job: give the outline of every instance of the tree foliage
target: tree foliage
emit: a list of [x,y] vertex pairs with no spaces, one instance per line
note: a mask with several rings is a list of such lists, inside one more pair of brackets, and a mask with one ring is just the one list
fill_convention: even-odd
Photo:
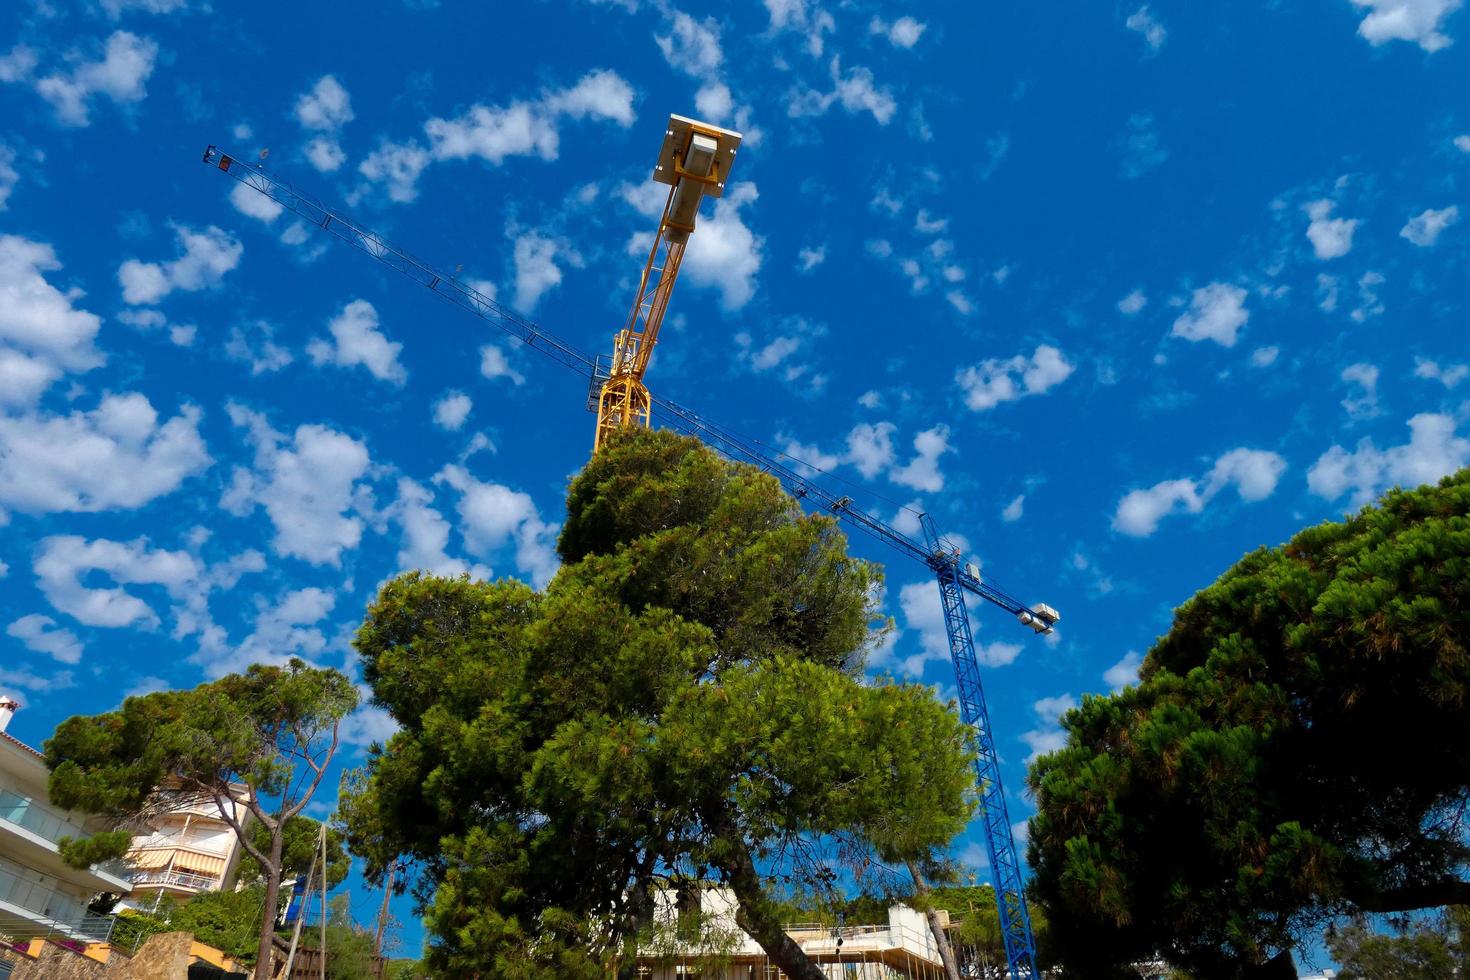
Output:
[[603,977],[651,921],[661,882],[725,881],[739,895],[741,923],[794,978],[815,976],[799,950],[786,949],[773,882],[783,877],[828,885],[828,861],[841,856],[853,870],[930,854],[963,828],[972,805],[966,728],[926,687],[864,682],[860,670],[875,627],[876,568],[850,557],[832,518],[806,515],[766,474],[727,463],[696,442],[662,433],[636,433],[605,447],[572,483],[559,549],[564,566],[542,594],[516,581],[484,583],[409,574],[386,584],[356,638],[373,696],[402,726],[343,803],[352,847],[378,873],[399,855],[418,863],[430,941],[426,965],[440,975],[531,978]]
[[1395,492],[1348,520],[1308,528],[1280,547],[1253,552],[1177,610],[1172,628],[1148,653],[1137,685],[1111,697],[1090,697],[1063,719],[1068,744],[1037,762],[1030,775],[1039,810],[1031,825],[1029,854],[1037,893],[1066,944],[1062,961],[1105,976],[1102,968],[1159,954],[1205,978],[1262,968],[1289,975],[1289,951],[1298,938],[1338,913],[1404,911],[1470,900],[1461,818],[1470,795],[1470,754],[1463,749],[1470,716],[1470,470],[1432,486]]
[[[313,867],[313,860],[317,861],[313,879],[319,889],[321,868],[318,854],[320,822],[304,815],[297,815],[287,820],[284,825],[280,866],[283,880],[288,877],[305,877]],[[342,830],[330,825],[327,829],[327,849],[326,876],[328,890],[335,888],[346,878],[351,868],[351,859],[346,850]],[[247,884],[265,877],[257,860],[248,853],[242,856],[236,874],[236,880]],[[270,846],[270,831],[264,824],[256,823],[251,826],[250,831],[255,848],[262,853],[267,853]]]
[[1431,918],[1410,923],[1393,934],[1375,933],[1361,917],[1340,928],[1329,928],[1326,935],[1328,949],[1340,965],[1339,980],[1439,980],[1470,975],[1470,906],[1454,906]]
[[[228,675],[190,690],[161,692],[126,699],[120,709],[93,716],[75,716],[63,722],[45,745],[50,798],[62,807],[108,816],[121,826],[144,827],[152,816],[178,807],[212,804],[263,872],[265,913],[257,920],[257,977],[264,979],[271,928],[277,908],[286,828],[312,798],[336,749],[340,720],[357,706],[357,692],[346,676],[335,670],[313,668],[296,658],[284,667],[253,665],[243,674]],[[68,852],[75,861],[121,855],[127,846],[126,834],[97,835],[87,844],[69,844]],[[264,848],[238,816],[233,800],[240,782],[249,789],[244,805],[267,833]]]

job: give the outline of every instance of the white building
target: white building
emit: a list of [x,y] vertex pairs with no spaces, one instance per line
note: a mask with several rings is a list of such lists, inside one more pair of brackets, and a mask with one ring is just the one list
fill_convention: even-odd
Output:
[[[243,851],[238,837],[213,800],[188,799],[178,796],[175,808],[152,819],[152,833],[135,837],[125,859],[130,867],[133,890],[125,904],[138,909],[152,909],[164,898],[185,899],[201,892],[220,890],[231,883]],[[253,817],[245,804],[249,791],[243,784],[233,784],[232,817],[247,830]]]
[[[908,906],[896,905],[888,909],[887,922],[868,925],[844,925],[841,929],[819,924],[788,924],[785,930],[829,978],[849,980],[943,980],[942,960],[924,915]],[[735,924],[735,914],[738,904],[731,889],[714,887],[699,890],[701,937],[697,942],[672,939],[679,916],[675,894],[665,891],[656,896],[655,922],[672,938],[665,944],[639,951],[639,976],[651,980],[680,980],[697,977],[701,980],[774,980],[786,976],[767,960],[764,950]]]
[[63,837],[80,838],[111,829],[106,821],[50,806],[47,790],[49,772],[41,754],[4,731],[20,704],[6,697],[0,697],[0,934],[16,939],[48,935],[81,941],[104,938],[111,925],[107,917],[89,916],[87,906],[98,893],[126,894],[131,888],[121,867],[96,865],[86,869],[72,868],[62,860],[58,844]]

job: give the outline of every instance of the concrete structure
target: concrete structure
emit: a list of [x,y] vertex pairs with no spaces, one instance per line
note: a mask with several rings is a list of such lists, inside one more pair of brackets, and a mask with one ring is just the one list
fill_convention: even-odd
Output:
[[[888,922],[869,925],[844,925],[840,930],[821,924],[789,924],[785,930],[820,967],[825,975],[838,980],[943,980],[943,969],[937,947],[924,916],[908,906],[896,905],[888,910]],[[763,949],[735,924],[737,902],[731,890],[715,887],[699,890],[700,938],[695,941],[672,939],[680,915],[675,895],[666,891],[656,898],[655,920],[671,940],[639,952],[639,976],[651,980],[682,980],[697,977],[701,980],[780,980],[786,976],[767,960]]]
[[[219,890],[231,883],[243,850],[238,837],[213,800],[190,799],[177,793],[167,812],[153,819],[153,833],[137,836],[125,858],[131,870],[132,893],[124,904],[137,909],[152,909],[164,897],[184,899],[201,892]],[[234,784],[233,818],[247,829],[252,816],[245,804],[249,791],[243,784]]]
[[88,916],[87,906],[98,892],[125,894],[132,888],[120,866],[95,865],[87,869],[73,869],[62,860],[58,844],[63,837],[81,838],[112,828],[101,820],[50,806],[47,791],[49,771],[40,753],[4,732],[19,704],[7,698],[0,698],[0,934],[17,938],[50,935],[77,941],[105,938],[111,924],[110,917]]

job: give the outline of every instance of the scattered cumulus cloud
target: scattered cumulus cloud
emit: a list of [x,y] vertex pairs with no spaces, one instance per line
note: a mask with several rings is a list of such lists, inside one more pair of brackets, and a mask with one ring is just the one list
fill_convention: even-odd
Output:
[[1459,210],[1457,206],[1452,205],[1442,209],[1427,209],[1407,222],[1400,232],[1400,236],[1419,247],[1432,247],[1445,229],[1457,223],[1459,219]]
[[435,479],[460,493],[457,510],[460,520],[459,527],[467,549],[473,554],[487,559],[513,544],[515,566],[520,572],[529,576],[536,587],[544,587],[559,566],[554,547],[558,526],[544,521],[531,497],[525,493],[500,484],[480,482],[459,466],[447,466]]
[[879,125],[888,125],[897,110],[897,103],[888,87],[878,85],[872,71],[865,67],[856,67],[843,71],[838,56],[831,59],[829,70],[833,88],[825,92],[799,85],[788,95],[788,115],[793,118],[823,116],[836,105],[849,114],[869,113]]
[[1142,655],[1135,651],[1129,651],[1122,658],[1107,669],[1103,675],[1103,680],[1115,694],[1124,688],[1137,683],[1139,678],[1139,672],[1143,659]]
[[527,313],[532,312],[543,295],[561,283],[563,274],[557,258],[577,266],[581,260],[572,249],[559,240],[547,237],[536,231],[527,231],[516,236],[513,249],[515,304],[516,308]]
[[1201,288],[1193,290],[1189,306],[1174,322],[1170,335],[1194,342],[1209,340],[1228,348],[1236,343],[1239,330],[1247,323],[1250,313],[1245,307],[1246,290],[1228,283],[1216,282]]
[[233,425],[244,430],[255,451],[253,466],[235,466],[230,484],[221,500],[221,508],[240,518],[262,507],[274,527],[273,549],[280,555],[298,558],[314,565],[340,566],[342,553],[358,547],[364,523],[356,513],[362,492],[357,483],[366,475],[371,461],[366,446],[358,440],[321,424],[303,424],[288,436],[273,429],[264,416],[231,401],[226,407]]
[[19,172],[13,167],[17,157],[16,150],[0,143],[0,211],[7,210],[9,199],[19,179]]
[[60,415],[36,413],[0,417],[0,506],[28,513],[94,512],[137,508],[176,489],[187,478],[202,471],[212,463],[199,432],[201,412],[186,404],[175,417],[163,422],[147,398],[139,393],[105,395],[95,409]]
[[1130,537],[1146,537],[1154,533],[1163,519],[1177,513],[1199,514],[1224,489],[1234,487],[1242,502],[1257,502],[1273,494],[1286,465],[1285,459],[1273,452],[1238,447],[1220,456],[1206,476],[1201,480],[1185,478],[1166,480],[1147,488],[1132,490],[1121,499],[1114,513],[1112,528]]
[[118,279],[123,289],[123,300],[132,305],[155,304],[175,290],[196,291],[217,286],[226,274],[238,266],[244,248],[232,235],[213,225],[199,232],[184,225],[173,225],[180,255],[171,261],[159,263],[128,259],[118,269]]
[[1330,260],[1344,256],[1351,250],[1354,232],[1359,223],[1357,219],[1345,219],[1331,217],[1336,204],[1328,199],[1320,199],[1305,205],[1303,209],[1309,218],[1306,234],[1319,260]]
[[1358,34],[1375,47],[1395,40],[1412,41],[1428,52],[1438,51],[1450,45],[1453,40],[1441,30],[1446,18],[1461,6],[1463,0],[1351,0],[1352,5],[1367,12],[1358,27]]
[[1254,350],[1250,358],[1252,366],[1259,368],[1268,367],[1275,363],[1279,355],[1279,348],[1275,346],[1264,346]]
[[892,482],[924,492],[939,492],[944,489],[945,479],[939,467],[939,460],[944,454],[955,451],[949,444],[950,431],[947,425],[940,424],[916,434],[913,443],[915,455],[910,462],[891,471],[889,475]]
[[48,616],[37,614],[32,614],[21,617],[6,627],[7,634],[23,643],[30,650],[45,654],[62,664],[75,664],[81,661],[83,645],[76,635],[67,629],[59,628],[55,620]]
[[381,331],[376,309],[367,300],[352,300],[327,324],[332,339],[318,338],[309,343],[306,351],[316,365],[330,364],[342,367],[362,366],[376,379],[402,386],[408,375],[397,359],[403,344],[389,340]]
[[512,367],[503,348],[493,343],[484,345],[481,349],[481,357],[480,372],[485,378],[492,380],[504,377],[517,386],[524,384],[525,380],[524,376]]
[[223,348],[224,355],[231,360],[247,365],[253,377],[281,370],[295,360],[291,351],[274,341],[275,329],[268,321],[256,320],[232,326]]
[[1414,375],[1422,379],[1438,381],[1446,388],[1454,388],[1470,374],[1470,365],[1464,364],[1441,364],[1433,360],[1417,357]]
[[[97,627],[156,629],[161,621],[152,606],[123,586],[152,585],[161,587],[172,597],[180,600],[202,576],[199,562],[187,552],[153,548],[144,538],[124,542],[104,539],[88,540],[76,535],[58,535],[42,539],[33,563],[39,589],[54,608],[85,625]],[[108,586],[94,584],[103,576],[116,584]]]
[[1125,23],[1126,28],[1141,35],[1151,51],[1156,52],[1161,49],[1167,36],[1167,32],[1164,26],[1153,16],[1148,6],[1144,5],[1126,18]]
[[1358,419],[1370,418],[1378,414],[1377,387],[1379,376],[1379,370],[1375,365],[1364,363],[1356,363],[1345,368],[1341,373],[1341,380],[1356,387],[1356,393],[1350,395],[1340,403],[1351,418]]
[[1021,738],[1031,750],[1025,761],[1028,765],[1041,756],[1060,750],[1066,743],[1066,734],[1061,725],[1061,717],[1067,712],[1079,706],[1076,700],[1071,694],[1039,699],[1032,706],[1038,720],[1038,727],[1023,733]]
[[77,306],[83,294],[77,289],[60,290],[46,276],[63,268],[52,246],[15,235],[0,235],[0,404],[30,405],[65,371],[87,371],[102,364],[103,357],[94,344],[101,322],[100,317]]
[[773,35],[789,31],[804,35],[806,52],[813,58],[821,57],[825,48],[824,35],[836,31],[835,18],[817,3],[806,0],[764,0],[769,16],[769,30]]
[[354,117],[349,94],[334,75],[329,74],[321,77],[310,90],[299,97],[294,108],[294,115],[302,127],[311,130],[335,133]]
[[926,25],[909,16],[902,16],[891,22],[886,21],[874,15],[869,25],[869,34],[883,37],[896,48],[911,49],[915,46],[926,30]]
[[473,564],[447,554],[452,527],[440,511],[434,507],[434,494],[430,489],[407,477],[401,477],[397,486],[397,498],[386,513],[402,530],[401,544],[397,557],[398,571],[420,569],[436,575],[453,576],[468,573],[480,579],[490,579],[492,572],[483,565]]
[[1025,494],[1020,494],[1011,500],[1003,510],[1001,515],[1004,522],[1011,523],[1017,521],[1023,516],[1025,498]]
[[449,391],[433,405],[433,419],[437,426],[448,431],[458,431],[464,424],[472,408],[472,402],[469,396],[460,391]]
[[152,74],[159,47],[150,39],[125,31],[115,31],[107,40],[100,60],[79,60],[68,72],[45,76],[34,83],[37,93],[52,105],[58,121],[68,126],[83,127],[89,124],[91,107],[96,96],[104,96],[118,104],[137,103],[146,97],[146,82]]
[[285,210],[281,204],[242,183],[236,182],[230,191],[229,198],[231,205],[241,214],[269,225]]
[[1019,355],[1006,359],[990,359],[957,372],[956,379],[965,394],[965,403],[972,411],[986,411],[999,404],[1028,396],[1043,394],[1071,376],[1075,369],[1058,348],[1041,343],[1030,356]]
[[1163,144],[1158,132],[1156,120],[1152,113],[1136,113],[1131,116],[1124,131],[1117,140],[1117,146],[1120,157],[1120,175],[1126,179],[1137,179],[1159,167],[1168,159],[1169,153]]
[[1132,316],[1142,311],[1147,303],[1147,297],[1141,289],[1135,289],[1117,303],[1118,310],[1125,315]]
[[[712,214],[700,218],[695,232],[690,236],[681,267],[681,281],[716,290],[720,295],[723,308],[730,311],[742,309],[755,294],[758,274],[763,264],[765,240],[754,232],[746,221],[760,194],[754,182],[741,182],[727,187],[723,196],[716,203]],[[630,251],[646,254],[651,241],[646,237],[636,237],[635,242],[642,247],[630,247]]]
[[1371,439],[1362,439],[1352,452],[1336,444],[1315,462],[1308,473],[1308,487],[1315,494],[1329,501],[1337,501],[1346,494],[1353,507],[1365,505],[1391,486],[1411,488],[1435,481],[1470,463],[1470,440],[1456,435],[1456,420],[1449,415],[1422,412],[1409,420],[1410,438],[1409,443],[1380,450]]

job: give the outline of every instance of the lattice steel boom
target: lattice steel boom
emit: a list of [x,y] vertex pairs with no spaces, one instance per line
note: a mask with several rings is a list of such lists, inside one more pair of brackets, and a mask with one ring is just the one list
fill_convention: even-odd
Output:
[[[791,494],[928,567],[937,577],[964,722],[972,727],[985,836],[1011,980],[1039,980],[1034,942],[1024,897],[1022,877],[1003,792],[998,755],[984,697],[964,593],[970,593],[1002,609],[1039,634],[1049,632],[1060,616],[1044,603],[1030,607],[991,585],[938,531],[928,514],[918,516],[925,540],[917,540],[854,506],[850,496],[835,494],[753,443],[678,404],[648,395],[642,425],[655,419],[701,440],[731,460],[752,464],[776,477]],[[626,375],[641,381],[668,298],[660,270],[651,295],[645,300],[659,246],[657,238],[628,328],[619,333],[614,364],[604,364],[497,304],[468,285],[435,270],[342,214],[299,192],[283,180],[210,145],[203,160],[416,283],[589,379],[593,395],[600,396],[619,362],[626,363]],[[660,232],[668,219],[675,195],[671,190]],[[587,408],[601,409],[601,397],[591,397]]]

